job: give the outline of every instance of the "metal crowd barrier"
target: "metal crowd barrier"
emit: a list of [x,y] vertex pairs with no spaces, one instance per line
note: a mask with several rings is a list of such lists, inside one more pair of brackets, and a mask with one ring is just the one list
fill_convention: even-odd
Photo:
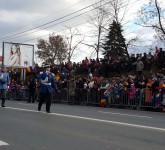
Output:
[[108,95],[108,96],[105,95],[105,91],[104,89],[100,90],[96,89],[75,89],[76,93],[74,99],[75,104],[95,105],[101,105],[101,103],[104,103],[103,106],[108,107],[114,106],[119,107],[127,107],[139,109],[146,108],[150,108],[154,109],[159,108],[165,108],[165,94],[164,92],[160,92],[156,93],[156,92],[153,93],[151,89],[146,89],[148,88],[144,89],[136,89],[136,91],[134,92],[130,91],[133,89],[121,90],[122,91],[111,90]]
[[26,88],[27,89],[23,88],[21,89],[11,89],[7,90],[6,94],[6,98],[10,100],[14,100],[27,101],[29,98],[29,90]]
[[[53,90],[52,95],[52,102],[55,103],[66,103],[70,104],[87,105],[99,106],[108,107],[127,107],[139,109],[149,108],[156,109],[160,109],[165,108],[165,91],[153,91],[150,89],[136,89],[136,92],[132,92],[131,89],[124,90],[118,91],[114,90],[110,90],[108,95],[105,94],[105,90],[103,89],[99,90],[94,88],[89,89],[77,88],[75,90],[75,95],[70,95],[69,90],[68,88],[62,88],[59,90]],[[8,90],[6,95],[8,99],[13,100],[22,100],[27,101],[29,97],[29,90],[27,89],[21,88],[23,89],[14,89]]]
[[69,100],[68,95],[69,97],[68,90],[67,88],[63,88],[59,90],[53,90],[52,93],[52,102],[55,103],[68,103]]

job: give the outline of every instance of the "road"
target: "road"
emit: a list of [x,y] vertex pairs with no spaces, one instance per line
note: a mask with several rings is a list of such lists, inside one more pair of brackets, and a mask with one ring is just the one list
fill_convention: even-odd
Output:
[[95,107],[61,104],[53,104],[51,108],[51,114],[45,113],[45,104],[42,108],[42,112],[37,112],[37,103],[33,104],[27,104],[26,102],[14,101],[7,101],[6,106],[8,107],[4,108],[0,107],[0,150],[165,150],[165,113],[130,110],[123,109],[103,108]]

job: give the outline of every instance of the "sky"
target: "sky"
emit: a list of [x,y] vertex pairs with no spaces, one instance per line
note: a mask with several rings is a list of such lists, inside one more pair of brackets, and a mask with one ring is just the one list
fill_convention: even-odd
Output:
[[[94,42],[94,39],[90,39],[89,33],[91,30],[91,25],[88,24],[89,16],[91,16],[95,13],[93,11],[89,11],[93,8],[87,6],[95,4],[100,0],[0,0],[0,42],[10,42],[31,44],[35,44],[35,51],[37,51],[36,43],[38,39],[48,39],[49,34],[56,33],[54,34],[59,34],[67,36],[66,33],[67,27],[77,28],[84,38],[84,42],[90,42],[90,43]],[[143,4],[148,2],[148,0],[125,0],[125,5],[128,4],[126,11],[123,28],[124,32],[123,33],[127,40],[135,37],[140,35],[140,43],[136,46],[146,45],[142,48],[137,47],[133,49],[130,49],[130,53],[135,53],[139,52],[139,48],[143,52],[143,48],[149,49],[149,46],[153,43],[153,39],[154,31],[150,29],[145,29],[139,26],[135,25],[135,19],[138,11]],[[93,50],[87,46],[81,45],[78,50],[75,51],[72,60],[78,62],[87,57],[96,57],[96,55],[92,54]],[[106,3],[111,0],[101,0]],[[122,15],[125,9],[122,9],[121,14]],[[78,12],[72,15],[68,15],[74,12]],[[39,59],[35,56],[36,61]],[[165,0],[158,0],[163,2]],[[87,8],[86,10],[82,8]],[[2,47],[0,49],[2,52]],[[82,9],[84,10],[80,11]]]

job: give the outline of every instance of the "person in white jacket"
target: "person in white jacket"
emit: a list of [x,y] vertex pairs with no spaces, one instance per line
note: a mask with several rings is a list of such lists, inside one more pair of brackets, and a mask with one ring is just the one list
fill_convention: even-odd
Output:
[[142,75],[144,67],[144,65],[140,58],[139,57],[135,63],[134,63],[136,66],[136,73],[138,77]]

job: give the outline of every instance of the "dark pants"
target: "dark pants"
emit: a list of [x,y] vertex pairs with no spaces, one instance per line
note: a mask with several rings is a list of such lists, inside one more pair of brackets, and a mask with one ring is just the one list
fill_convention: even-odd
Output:
[[136,74],[138,79],[142,79],[143,73],[143,71],[137,71],[137,73]]
[[69,104],[74,104],[75,102],[75,96],[73,95],[69,95]]
[[1,106],[4,106],[5,105],[6,93],[6,89],[0,89],[0,93],[2,101]]
[[33,90],[29,90],[29,98],[28,102],[30,103],[32,99],[32,103],[36,102],[35,101],[35,89],[31,89]]
[[50,112],[51,100],[51,93],[47,92],[45,93],[41,92],[40,94],[40,98],[38,106],[38,110],[40,111],[43,103],[46,102],[46,112]]

